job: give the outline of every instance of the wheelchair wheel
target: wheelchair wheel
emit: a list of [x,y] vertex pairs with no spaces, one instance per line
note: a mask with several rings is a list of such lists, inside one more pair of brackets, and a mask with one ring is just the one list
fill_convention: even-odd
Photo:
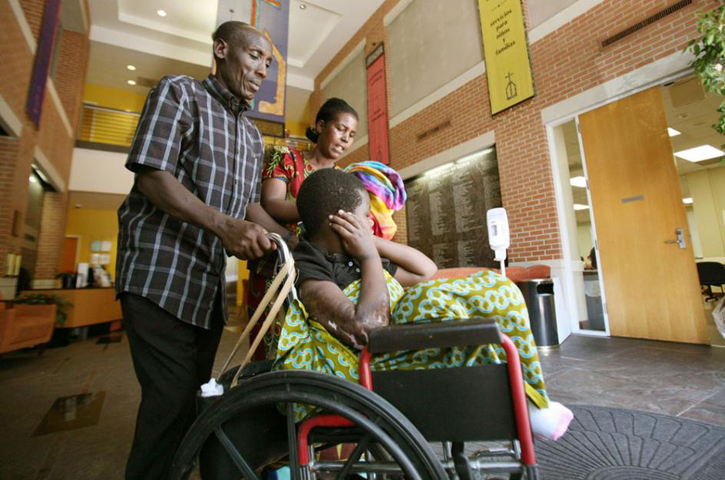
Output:
[[[301,403],[319,408],[326,413],[343,416],[355,425],[347,431],[359,433],[356,450],[371,452],[375,460],[383,457],[393,459],[385,466],[388,476],[379,475],[375,478],[393,478],[396,470],[398,477],[419,480],[448,478],[438,458],[420,432],[396,409],[382,398],[357,384],[330,375],[304,371],[281,371],[263,374],[244,381],[214,402],[201,413],[182,442],[174,460],[169,478],[174,480],[187,478],[193,469],[203,445],[211,437],[215,435],[238,470],[236,477],[248,480],[261,480],[258,472],[271,461],[267,458],[262,460],[254,453],[265,446],[253,443],[258,433],[254,428],[242,434],[254,448],[244,448],[230,439],[229,427],[236,417],[254,414],[262,409],[268,411],[281,405],[288,413],[282,420],[282,433],[275,427],[277,437],[286,439],[278,450],[286,455],[294,480],[316,478],[316,472],[298,465],[297,426],[290,415],[293,403]],[[335,477],[348,479],[348,475],[367,472],[365,462],[347,463]],[[374,463],[368,463],[374,473]]]

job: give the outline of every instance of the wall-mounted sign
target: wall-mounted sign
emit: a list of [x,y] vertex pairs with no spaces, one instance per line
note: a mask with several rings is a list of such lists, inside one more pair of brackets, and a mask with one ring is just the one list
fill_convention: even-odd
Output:
[[252,103],[251,117],[279,123],[284,123],[286,97],[286,79],[289,21],[289,0],[219,0],[217,19],[217,26],[227,21],[234,20],[244,22],[256,27],[272,42],[274,59],[270,68],[267,72],[267,77],[263,82]]
[[387,94],[385,71],[385,57],[382,43],[366,58],[367,72],[368,108],[368,125],[369,151],[370,159],[389,165],[388,127]]
[[520,0],[478,0],[489,94],[492,114],[498,113],[534,96],[534,89],[521,2]]

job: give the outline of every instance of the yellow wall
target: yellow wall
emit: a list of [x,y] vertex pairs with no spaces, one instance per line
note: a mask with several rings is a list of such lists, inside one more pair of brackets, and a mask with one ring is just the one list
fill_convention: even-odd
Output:
[[146,97],[124,90],[90,84],[86,83],[84,88],[83,101],[104,107],[122,110],[139,113],[142,111]]
[[80,236],[79,256],[75,262],[89,262],[91,253],[90,249],[92,241],[112,241],[112,247],[110,252],[101,252],[110,254],[110,263],[105,267],[114,279],[117,251],[118,221],[116,211],[112,210],[70,209],[68,213],[65,236]]
[[693,200],[692,206],[702,248],[702,255],[707,260],[717,260],[725,256],[725,166],[714,169],[708,169],[686,175],[690,194]]
[[302,113],[300,118],[296,118],[288,117],[285,118],[285,127],[289,132],[290,136],[305,137],[305,133],[306,129],[309,125],[310,111],[310,104],[308,100]]

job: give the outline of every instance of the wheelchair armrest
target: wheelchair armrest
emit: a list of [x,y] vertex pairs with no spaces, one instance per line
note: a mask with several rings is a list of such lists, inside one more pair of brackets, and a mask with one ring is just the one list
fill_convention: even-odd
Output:
[[402,325],[385,327],[370,331],[368,349],[370,353],[383,353],[400,350],[405,351],[416,350],[426,348],[443,348],[448,347],[493,344],[501,344],[501,338],[497,324],[493,320],[479,319],[473,319],[464,321],[449,321],[437,323]]

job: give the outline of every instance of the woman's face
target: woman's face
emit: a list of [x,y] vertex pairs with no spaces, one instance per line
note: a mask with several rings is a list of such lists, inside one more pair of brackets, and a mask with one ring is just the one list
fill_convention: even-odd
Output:
[[338,160],[352,144],[356,131],[358,120],[352,115],[348,113],[340,113],[334,121],[326,122],[321,120],[317,125],[317,129],[320,133],[317,144],[318,151],[325,157],[334,161]]

